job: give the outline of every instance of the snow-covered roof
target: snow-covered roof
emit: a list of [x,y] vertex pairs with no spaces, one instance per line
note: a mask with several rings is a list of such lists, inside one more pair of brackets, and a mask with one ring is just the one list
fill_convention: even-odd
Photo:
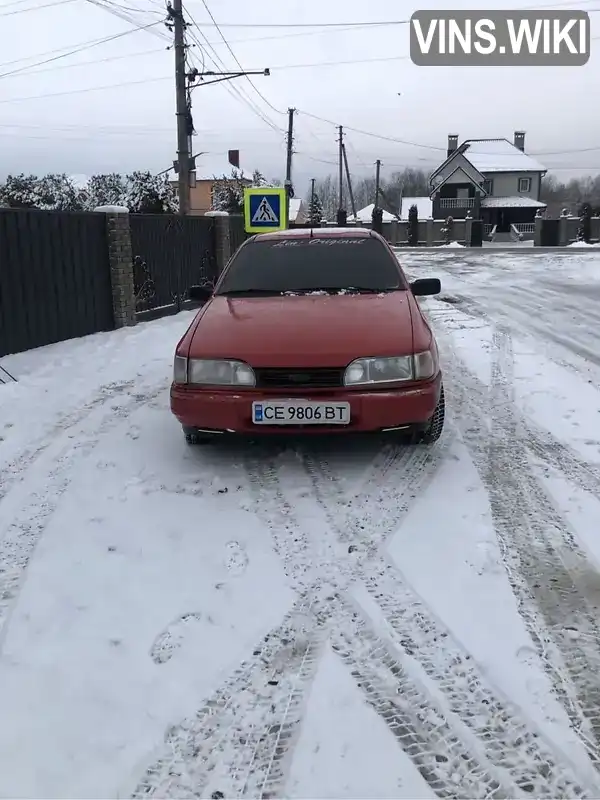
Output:
[[[348,217],[348,221],[371,222],[372,220],[372,213],[376,204],[373,203],[356,212],[356,219],[353,214]],[[397,220],[397,217],[383,209],[383,222],[391,222]]]
[[545,167],[530,156],[526,154],[505,138],[499,139],[488,139],[466,140],[462,145],[467,145],[463,153],[464,157],[481,173],[500,172],[511,172],[520,171],[527,172],[546,171]]
[[491,208],[503,208],[526,207],[545,208],[546,204],[525,196],[509,196],[507,197],[486,197],[482,198],[481,205],[482,207]]
[[418,210],[418,219],[425,220],[432,217],[432,200],[427,196],[423,196],[419,197],[401,197],[400,219],[404,221],[407,221],[409,217],[409,211],[412,205],[416,205]]

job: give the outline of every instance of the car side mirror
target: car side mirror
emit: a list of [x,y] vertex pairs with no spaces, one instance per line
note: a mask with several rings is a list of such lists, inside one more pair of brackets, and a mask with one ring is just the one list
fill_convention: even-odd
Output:
[[436,278],[429,278],[425,279],[419,279],[410,283],[410,288],[414,296],[429,296],[439,294],[441,291],[441,281]]
[[212,296],[213,292],[213,288],[209,285],[195,285],[189,287],[188,292],[188,296],[190,300],[198,302],[207,302]]

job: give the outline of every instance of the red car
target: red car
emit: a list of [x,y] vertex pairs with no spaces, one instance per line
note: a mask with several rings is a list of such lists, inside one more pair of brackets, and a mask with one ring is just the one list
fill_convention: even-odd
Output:
[[440,437],[444,421],[444,392],[435,338],[414,297],[440,293],[439,279],[419,279],[410,284],[390,247],[380,235],[367,229],[332,228],[328,229],[299,229],[255,235],[243,244],[228,263],[213,290],[198,286],[190,288],[190,299],[206,301],[176,347],[170,405],[190,445],[223,434],[259,435],[401,431],[410,434],[413,442],[433,443]]

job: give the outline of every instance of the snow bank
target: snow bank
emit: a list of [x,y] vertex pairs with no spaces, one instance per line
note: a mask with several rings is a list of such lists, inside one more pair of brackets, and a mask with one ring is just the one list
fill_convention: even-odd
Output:
[[439,247],[452,248],[464,248],[465,246],[460,244],[456,240],[446,244],[440,245],[439,246]]

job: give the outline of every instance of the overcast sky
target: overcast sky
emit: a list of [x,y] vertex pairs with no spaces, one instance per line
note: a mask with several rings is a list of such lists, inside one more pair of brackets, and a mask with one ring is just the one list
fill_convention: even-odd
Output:
[[[592,41],[592,54],[587,66],[567,68],[424,68],[410,63],[407,25],[349,29],[318,27],[325,24],[407,20],[416,9],[482,9],[544,7],[541,2],[445,3],[415,3],[395,0],[288,0],[278,3],[255,0],[207,0],[208,6],[237,59],[245,69],[271,68],[271,76],[251,78],[261,97],[245,78],[194,90],[195,152],[208,151],[197,160],[198,173],[222,171],[228,148],[239,148],[244,169],[261,169],[268,178],[284,176],[286,109],[296,107],[294,177],[303,190],[308,178],[336,171],[336,127],[308,114],[347,126],[347,150],[353,175],[372,175],[376,158],[382,159],[385,173],[409,165],[431,170],[444,158],[447,134],[455,131],[462,138],[512,137],[514,129],[526,130],[526,148],[558,175],[600,173],[600,41]],[[169,31],[161,24],[134,32],[135,26],[148,26],[164,18],[164,4],[157,0],[57,0],[0,0],[0,175],[22,172],[100,173],[167,169],[175,155],[173,60]],[[233,56],[212,23],[204,0],[185,0],[190,37],[192,61],[200,68],[204,60],[207,69],[238,69]],[[560,7],[590,11],[593,38],[600,36],[600,0],[560,3]],[[354,132],[352,128],[421,145],[403,144]],[[89,47],[89,42],[125,33],[115,40]],[[66,51],[85,46],[79,53],[59,58]],[[558,7],[558,0],[548,0],[545,7]]]

